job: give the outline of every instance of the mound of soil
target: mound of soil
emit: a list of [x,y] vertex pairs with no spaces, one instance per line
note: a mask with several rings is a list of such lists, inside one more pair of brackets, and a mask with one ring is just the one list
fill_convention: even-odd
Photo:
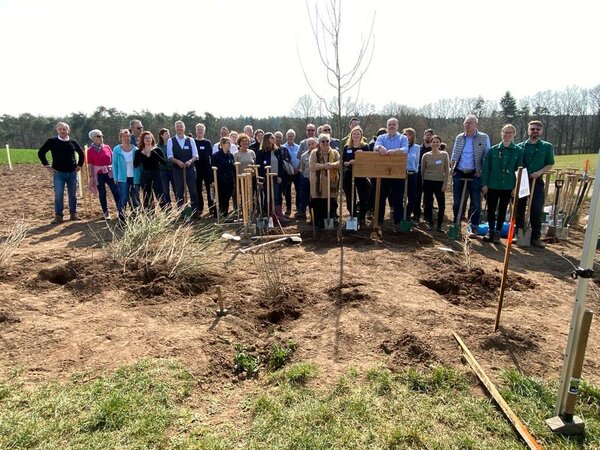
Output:
[[16,323],[20,323],[21,319],[14,315],[8,312],[0,310],[0,324],[4,324],[3,323],[7,324]]
[[522,353],[539,350],[539,343],[544,338],[529,329],[518,329],[514,327],[504,328],[506,327],[500,327],[499,333],[495,333],[488,336],[482,341],[480,345],[483,350],[490,350],[492,349],[504,351],[514,351],[518,353]]
[[[494,302],[497,298],[501,281],[501,273],[496,269],[490,272],[478,267],[468,270],[464,267],[455,264],[440,268],[439,273],[443,275],[418,280],[420,284],[436,292],[455,305],[464,304],[483,307],[488,306]],[[533,281],[516,274],[509,274],[506,285],[506,290],[523,291],[536,288],[537,284]]]
[[406,366],[417,365],[426,365],[431,362],[435,361],[439,361],[439,357],[435,353],[433,347],[425,342],[415,335],[410,333],[405,333],[398,337],[393,339],[387,339],[382,342],[379,347],[386,354],[391,356],[391,360],[389,366],[391,370],[396,370],[401,369]]

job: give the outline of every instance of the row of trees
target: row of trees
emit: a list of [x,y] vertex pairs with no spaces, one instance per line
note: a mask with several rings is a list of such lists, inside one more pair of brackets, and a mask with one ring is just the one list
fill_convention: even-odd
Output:
[[[493,142],[499,141],[499,130],[504,123],[513,123],[518,129],[518,140],[525,139],[528,120],[541,119],[545,125],[545,138],[554,144],[558,154],[586,153],[597,151],[600,146],[600,85],[590,89],[571,86],[561,91],[544,91],[517,100],[509,91],[498,101],[488,100],[481,97],[445,99],[416,108],[391,101],[378,111],[373,104],[362,102],[347,106],[342,122],[346,124],[351,116],[358,116],[367,136],[373,135],[379,127],[385,126],[386,119],[392,116],[399,118],[401,127],[413,127],[420,133],[427,128],[432,128],[447,141],[451,143],[455,135],[461,131],[463,118],[471,112],[480,118],[479,129],[490,134]],[[156,132],[163,127],[171,128],[176,120],[183,120],[191,132],[196,123],[201,122],[207,126],[207,136],[214,142],[218,137],[219,128],[224,125],[233,130],[241,131],[246,124],[268,131],[295,129],[299,138],[304,137],[304,127],[310,122],[321,124],[334,121],[330,112],[321,102],[308,94],[298,98],[289,115],[257,118],[247,116],[231,117],[216,117],[207,111],[202,115],[194,112],[168,114],[143,111],[130,114],[100,105],[91,115],[76,112],[66,117],[35,116],[27,113],[16,116],[6,115],[0,116],[0,143],[16,148],[38,148],[54,131],[55,124],[60,120],[66,121],[71,127],[73,137],[83,143],[88,142],[87,133],[96,127],[103,131],[109,144],[116,145],[119,129],[127,127],[130,120],[136,118],[142,121],[146,129]],[[337,130],[333,133],[340,137],[346,134],[348,130]]]

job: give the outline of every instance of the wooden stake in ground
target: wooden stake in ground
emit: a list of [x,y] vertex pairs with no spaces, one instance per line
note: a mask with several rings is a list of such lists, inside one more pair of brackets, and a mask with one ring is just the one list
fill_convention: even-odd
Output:
[[8,144],[6,144],[7,159],[9,167],[9,168],[12,172],[13,168],[10,155],[10,149]]
[[[501,281],[499,299],[495,323],[494,332],[498,330],[503,303],[503,299],[505,290],[509,259],[510,259],[510,251],[512,244],[512,240],[514,233],[517,206],[519,199],[519,195],[521,180],[521,176],[523,168],[519,166],[517,173],[517,177],[515,191],[515,195],[513,199],[513,204],[511,210],[511,215],[506,245],[503,270]],[[533,195],[532,191],[529,195]]]
[[505,401],[499,392],[469,350],[460,337],[453,331],[452,334],[460,346],[469,365],[477,375],[479,379],[502,410],[520,436],[530,449],[535,450],[541,450],[542,448],[528,430],[526,426],[516,415]]

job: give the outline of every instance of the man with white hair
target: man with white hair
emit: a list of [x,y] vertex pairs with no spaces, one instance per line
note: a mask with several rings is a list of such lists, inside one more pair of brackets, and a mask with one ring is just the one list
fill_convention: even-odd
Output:
[[[405,179],[390,179],[381,179],[381,191],[380,204],[375,206],[379,219],[379,223],[382,223],[385,215],[385,203],[388,196],[390,197],[393,209],[393,220],[395,225],[399,225],[403,218],[403,196],[405,183]],[[408,153],[408,138],[403,134],[399,133],[399,124],[398,119],[394,118],[387,119],[387,132],[378,136],[374,146],[374,151],[378,152],[382,155],[398,152]]]
[[254,131],[252,125],[246,124],[243,129],[243,133],[247,135],[248,136],[250,140],[250,144],[252,144],[254,141],[253,135],[254,137]]
[[294,169],[294,175],[289,175],[286,179],[285,195],[286,203],[286,215],[291,215],[291,188],[293,183],[295,192],[296,218],[301,218],[300,209],[300,172],[299,168],[300,164],[299,154],[299,145],[295,143],[296,132],[292,129],[289,129],[286,133],[286,141],[282,146],[282,150],[284,153],[284,157],[287,156]]
[[131,134],[131,144],[137,146],[138,146],[138,142],[141,134],[143,132],[144,128],[141,121],[136,119],[130,121],[129,126],[129,130]]
[[[451,158],[451,170],[453,178],[453,204],[454,224],[462,215],[462,211],[459,211],[462,191],[462,183],[467,183],[470,201],[470,228],[469,237],[476,238],[477,228],[479,224],[481,208],[481,177],[484,159],[490,148],[490,140],[488,135],[477,130],[478,119],[475,115],[470,114],[465,117],[463,124],[464,132],[457,135],[454,145]],[[461,181],[465,179],[472,181]]]
[[[64,122],[59,122],[56,126],[57,136],[48,139],[38,151],[38,157],[44,166],[53,175],[54,193],[54,208],[55,216],[51,223],[56,224],[63,223],[64,197],[65,184],[67,188],[70,217],[70,220],[80,220],[77,214],[77,200],[76,196],[77,190],[77,175],[84,163],[84,154],[79,144],[69,136],[70,129],[69,125]],[[50,165],[46,157],[47,151],[50,151],[52,156],[52,164]]]
[[180,119],[174,123],[176,135],[167,141],[167,159],[173,163],[173,175],[176,193],[177,203],[178,207],[183,206],[184,196],[184,190],[183,177],[186,176],[186,182],[193,210],[196,216],[199,210],[196,183],[196,171],[194,163],[198,158],[198,151],[194,140],[185,135],[185,124]]

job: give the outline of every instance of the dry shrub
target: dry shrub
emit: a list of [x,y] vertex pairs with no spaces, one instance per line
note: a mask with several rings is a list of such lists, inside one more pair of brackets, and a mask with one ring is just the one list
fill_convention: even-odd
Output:
[[148,268],[153,267],[158,268],[167,273],[170,278],[198,273],[213,261],[208,257],[207,250],[220,236],[220,228],[212,223],[199,226],[187,220],[181,220],[182,214],[182,209],[163,210],[158,206],[152,210],[139,208],[124,222],[110,229],[110,240],[105,242],[106,250],[112,259],[121,263],[124,268],[132,264]]
[[0,244],[0,267],[7,267],[14,253],[21,243],[26,237],[27,233],[29,230],[29,225],[22,219],[20,219],[9,229],[6,237]]
[[265,247],[255,254],[252,255],[253,262],[258,272],[263,291],[267,298],[276,298],[282,296],[285,292],[285,286],[284,277],[281,269],[283,266],[283,260],[280,254],[275,250]]

